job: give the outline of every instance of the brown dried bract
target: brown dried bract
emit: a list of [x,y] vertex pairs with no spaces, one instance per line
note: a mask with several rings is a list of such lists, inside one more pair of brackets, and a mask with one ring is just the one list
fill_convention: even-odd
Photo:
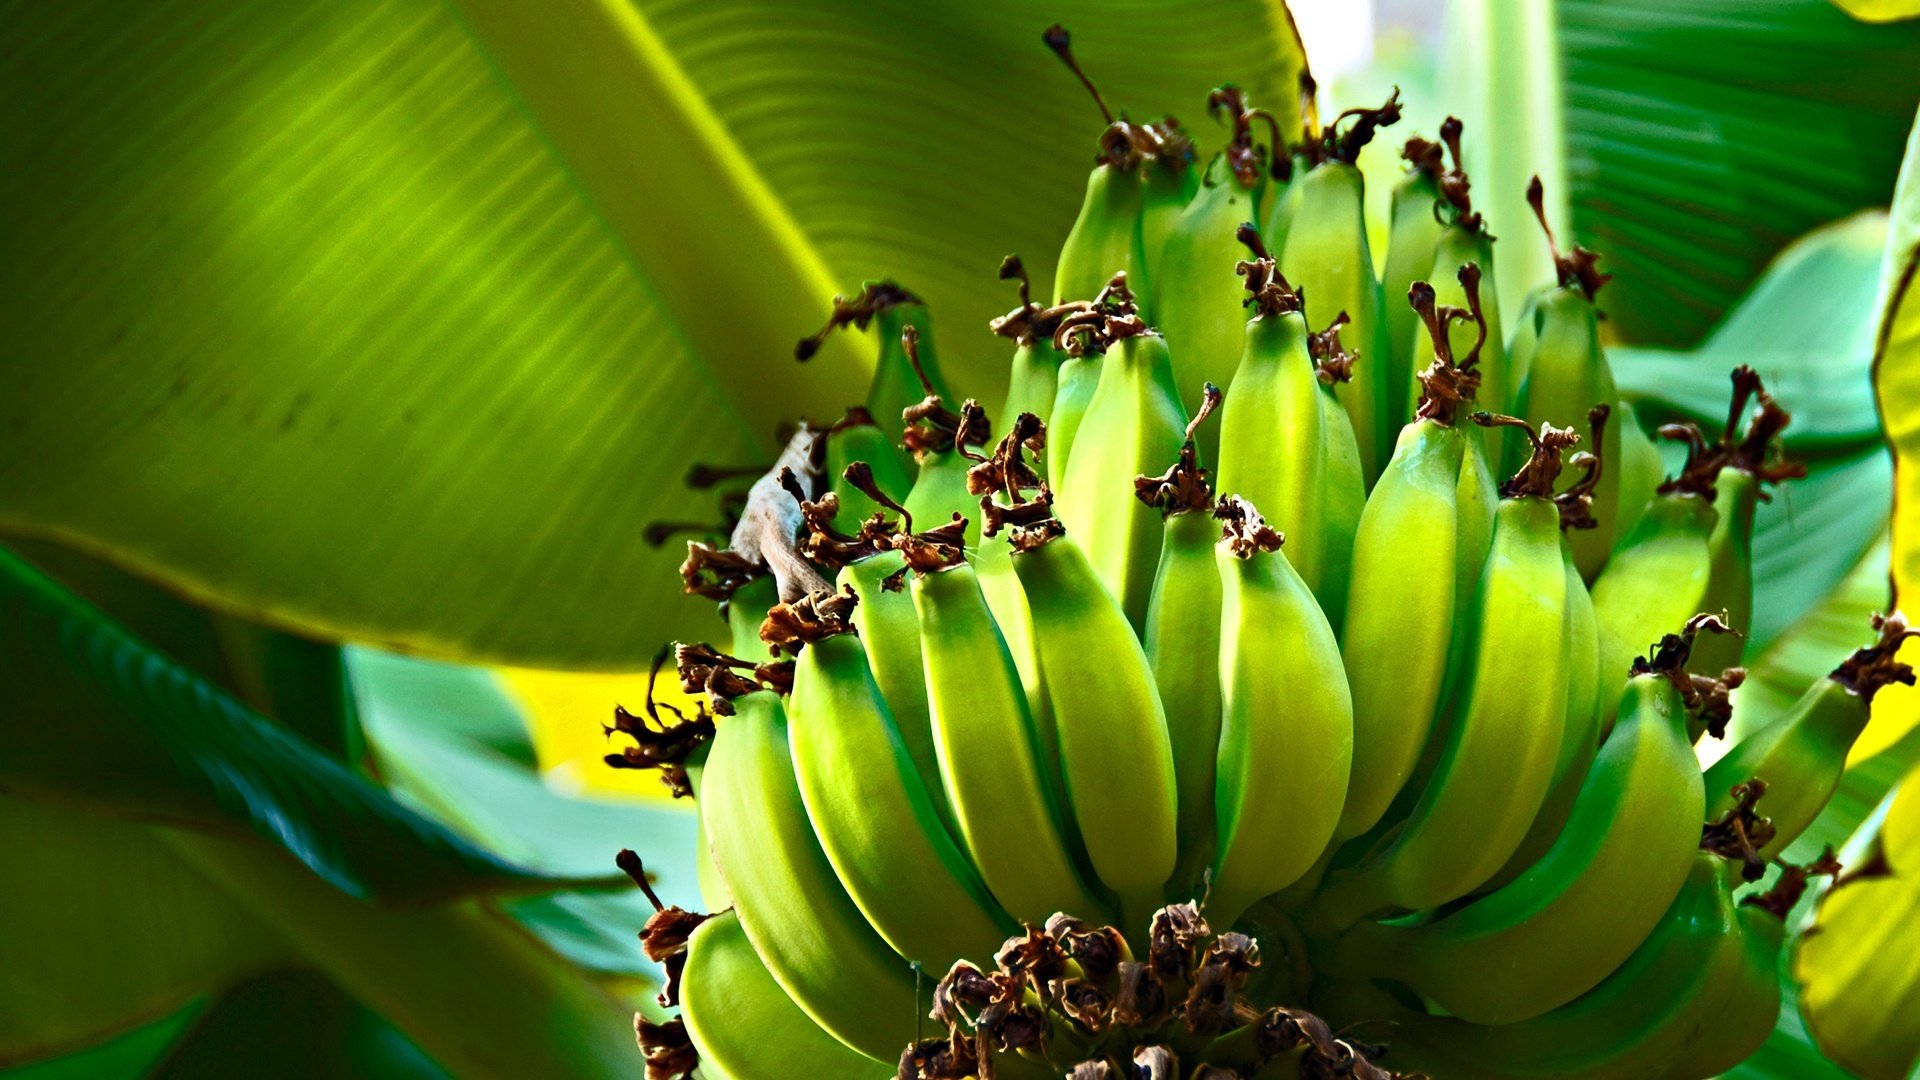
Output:
[[1534,498],[1552,500],[1555,496],[1555,489],[1562,467],[1562,456],[1565,451],[1580,442],[1580,436],[1570,428],[1557,428],[1546,422],[1537,430],[1523,418],[1480,411],[1472,414],[1472,421],[1483,427],[1513,427],[1524,431],[1532,447],[1529,459],[1509,478],[1500,485],[1499,492],[1503,498]]
[[[1331,160],[1355,165],[1362,149],[1371,142],[1378,129],[1396,124],[1401,117],[1400,91],[1396,85],[1387,100],[1377,108],[1350,108],[1338,114],[1320,130],[1307,130],[1305,139],[1294,149],[1314,165]],[[1339,129],[1344,122],[1351,122],[1344,132]]]
[[[1805,475],[1805,464],[1785,459],[1777,438],[1791,422],[1791,417],[1766,390],[1753,368],[1743,365],[1731,372],[1733,387],[1727,422],[1715,442],[1709,443],[1699,425],[1689,422],[1663,425],[1657,432],[1661,437],[1687,443],[1688,454],[1680,473],[1661,484],[1659,492],[1695,495],[1712,501],[1717,493],[1717,481],[1722,469],[1735,468],[1756,478],[1756,496],[1761,502],[1772,499],[1767,486]],[[1751,405],[1759,406],[1750,418],[1748,412]]]
[[1092,308],[1092,301],[1072,301],[1045,307],[1032,300],[1030,279],[1023,262],[1018,256],[1009,254],[1003,261],[999,271],[1000,280],[1017,280],[1020,303],[1015,309],[990,321],[989,330],[1024,346],[1040,341],[1051,342],[1062,320],[1070,315]]
[[1567,464],[1582,471],[1581,478],[1553,498],[1561,516],[1562,530],[1596,528],[1598,523],[1592,512],[1594,494],[1606,466],[1603,456],[1604,432],[1611,415],[1611,406],[1601,402],[1588,411],[1588,443],[1594,449],[1575,454]]
[[699,1063],[698,1055],[682,1020],[676,1019],[656,1024],[637,1012],[634,1017],[636,1041],[646,1062],[646,1080],[690,1080]]
[[1756,804],[1768,789],[1764,779],[1756,777],[1729,789],[1737,804],[1703,826],[1700,849],[1743,864],[1742,877],[1747,883],[1759,880],[1765,874],[1766,862],[1758,851],[1774,838],[1776,831],[1771,821],[1757,813]]
[[1869,702],[1882,687],[1895,684],[1915,686],[1915,674],[1912,666],[1896,659],[1905,640],[1920,636],[1920,632],[1909,627],[1902,613],[1872,615],[1872,626],[1880,638],[1872,645],[1857,650],[1829,676]]
[[1268,161],[1269,149],[1255,143],[1252,136],[1252,122],[1265,116],[1278,143],[1278,126],[1271,116],[1250,107],[1241,88],[1231,83],[1215,88],[1209,95],[1207,103],[1208,114],[1217,120],[1224,116],[1232,126],[1232,134],[1222,152],[1229,169],[1242,187],[1251,188],[1258,183]]
[[[1421,319],[1433,344],[1434,361],[1417,376],[1424,389],[1416,411],[1417,417],[1449,425],[1454,424],[1458,409],[1476,396],[1480,383],[1477,361],[1489,335],[1480,296],[1481,271],[1476,263],[1467,263],[1458,270],[1458,278],[1468,303],[1467,309],[1437,304],[1437,294],[1429,282],[1414,282],[1409,290],[1408,302]],[[1456,360],[1449,331],[1452,322],[1472,320],[1478,328],[1478,337],[1466,356]]]
[[1238,495],[1231,495],[1219,500],[1213,512],[1215,518],[1223,523],[1221,547],[1238,559],[1248,559],[1259,553],[1268,553],[1280,550],[1285,541],[1283,534],[1267,525],[1264,519],[1249,501]]
[[1448,116],[1440,128],[1441,140],[1448,150],[1453,165],[1438,174],[1440,197],[1434,208],[1435,217],[1443,224],[1449,223],[1443,212],[1450,208],[1452,212],[1451,224],[1457,224],[1471,233],[1486,235],[1485,218],[1472,209],[1470,194],[1470,180],[1463,167],[1460,143],[1464,124],[1457,118]]
[[1244,285],[1249,294],[1242,306],[1252,307],[1260,316],[1278,316],[1303,311],[1303,299],[1278,270],[1277,261],[1269,252],[1255,227],[1250,223],[1242,223],[1236,230],[1236,239],[1249,249],[1254,258],[1237,262],[1235,272],[1245,279]]
[[1726,722],[1731,718],[1730,692],[1745,681],[1746,670],[1738,667],[1724,669],[1717,677],[1691,674],[1686,668],[1694,641],[1701,630],[1737,634],[1725,620],[1725,614],[1700,613],[1690,618],[1680,633],[1665,635],[1647,656],[1634,658],[1631,675],[1657,674],[1668,678],[1677,689],[1683,705],[1691,716],[1704,722],[1708,733],[1717,738],[1724,738]]
[[1547,240],[1555,266],[1558,284],[1564,288],[1579,288],[1591,304],[1598,291],[1613,276],[1598,270],[1599,255],[1577,244],[1565,253],[1560,251],[1551,227],[1547,220],[1544,205],[1544,185],[1537,174],[1531,178],[1527,191],[1527,199]]
[[[677,707],[656,701],[654,692],[658,677],[668,655],[664,650],[655,658],[649,675],[643,719],[616,705],[612,724],[603,728],[608,737],[617,732],[633,738],[635,745],[605,756],[604,762],[612,768],[658,771],[663,782],[675,798],[692,797],[692,788],[685,762],[715,735],[715,724],[704,703],[697,703],[695,716],[689,717]],[[674,717],[671,723],[661,716],[662,709]]]
[[1127,274],[1123,271],[1115,274],[1097,296],[1082,309],[1078,309],[1065,316],[1056,327],[1053,340],[1055,348],[1073,357],[1104,352],[1122,339],[1152,332],[1139,315],[1136,300],[1127,282]]
[[1340,339],[1340,332],[1350,321],[1348,312],[1340,311],[1326,329],[1309,335],[1308,340],[1309,353],[1315,363],[1316,378],[1325,386],[1351,382],[1353,365],[1360,359],[1359,353],[1347,351]]
[[1218,409],[1223,397],[1221,390],[1210,381],[1204,385],[1202,405],[1187,425],[1183,445],[1175,464],[1158,476],[1137,476],[1134,481],[1136,498],[1146,505],[1161,510],[1164,519],[1183,513],[1213,513],[1214,499],[1209,471],[1198,464],[1195,431]]
[[616,854],[615,865],[633,880],[654,909],[639,936],[644,954],[652,961],[664,965],[666,977],[664,987],[657,999],[662,1008],[678,1006],[679,1002],[679,987],[686,960],[687,945],[694,930],[711,916],[663,904],[653,889],[640,857],[630,849],[624,849]]
[[1844,868],[1837,859],[1833,848],[1829,844],[1813,862],[1803,865],[1779,862],[1783,872],[1768,892],[1743,897],[1740,904],[1760,908],[1783,922],[1804,895],[1812,877],[1821,876],[1837,879]]
[[757,667],[755,663],[725,654],[703,643],[681,643],[675,645],[675,660],[682,688],[686,693],[704,693],[714,714],[724,716],[733,714],[732,699],[757,691],[762,688],[754,678],[741,675],[741,671],[754,672]]
[[833,298],[831,312],[825,325],[813,335],[800,340],[795,349],[795,358],[803,362],[815,355],[827,337],[840,328],[850,326],[864,332],[879,313],[903,305],[924,305],[922,300],[891,279],[864,283],[859,293],[852,297],[837,295]]
[[850,585],[839,590],[819,590],[792,602],[777,605],[770,610],[759,631],[759,637],[777,654],[796,655],[805,645],[855,631],[850,619],[859,599]]

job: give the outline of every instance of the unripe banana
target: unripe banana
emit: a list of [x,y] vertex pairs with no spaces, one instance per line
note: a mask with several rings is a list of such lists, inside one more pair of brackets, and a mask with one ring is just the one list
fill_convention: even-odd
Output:
[[[855,297],[835,296],[829,318],[821,330],[797,343],[795,357],[803,362],[813,356],[828,335],[848,326],[864,331],[871,325],[876,329],[879,352],[865,407],[892,443],[899,443],[903,432],[902,412],[929,394],[948,396],[934,349],[930,315],[922,300],[894,281],[867,281]],[[910,334],[921,343],[917,356],[910,357],[902,345],[903,337]],[[896,450],[902,469],[911,459]]]
[[1174,117],[1168,115],[1160,123],[1143,125],[1144,132],[1154,147],[1143,167],[1142,242],[1149,278],[1157,278],[1160,271],[1160,257],[1166,241],[1179,217],[1198,191],[1200,180],[1193,143]]
[[[1641,426],[1632,404],[1623,399],[1616,406],[1614,421],[1620,436],[1618,526],[1615,531],[1616,546],[1634,533],[1665,479],[1665,467],[1657,445]],[[1613,462],[1605,467],[1614,468]]]
[[[1345,670],[1352,693],[1355,729],[1352,779],[1336,835],[1342,840],[1362,835],[1379,822],[1414,770],[1438,712],[1446,682],[1455,620],[1457,576],[1453,573],[1458,536],[1457,481],[1466,441],[1455,427],[1430,418],[1417,420],[1403,429],[1396,452],[1368,500],[1358,528],[1342,644]],[[1395,672],[1392,680],[1373,677],[1383,669]]]
[[[1757,502],[1771,500],[1766,486],[1805,475],[1805,466],[1782,458],[1777,438],[1792,420],[1765,389],[1758,375],[1744,364],[1732,373],[1733,392],[1728,421],[1714,452],[1719,468],[1715,482],[1718,519],[1708,541],[1710,573],[1703,610],[1723,611],[1737,635],[1705,643],[1697,663],[1708,671],[1738,665],[1752,627],[1753,597],[1752,539]],[[1747,414],[1750,402],[1758,407],[1749,418]]]
[[[1242,224],[1255,219],[1257,201],[1267,173],[1265,149],[1253,144],[1251,121],[1266,114],[1248,107],[1238,87],[1219,88],[1209,98],[1209,111],[1228,114],[1234,126],[1229,145],[1207,165],[1202,185],[1168,233],[1160,255],[1151,306],[1152,321],[1172,350],[1176,396],[1183,401],[1199,400],[1206,382],[1227,387],[1241,356],[1244,340],[1243,293],[1235,269],[1242,250],[1236,234]],[[1204,430],[1200,440],[1201,460],[1215,460],[1215,447]]]
[[1125,925],[1140,926],[1163,902],[1163,890],[1172,873],[1177,852],[1175,775],[1166,719],[1145,654],[1125,616],[1071,536],[1036,527],[1015,544],[1014,567],[1034,613],[1033,626],[1054,723],[1065,796],[1087,857],[1100,881],[1117,895]]
[[[1492,238],[1487,235],[1483,217],[1472,209],[1467,176],[1460,165],[1459,141],[1463,125],[1450,117],[1440,132],[1454,165],[1440,174],[1437,181],[1442,201],[1436,212],[1446,220],[1434,244],[1434,261],[1423,277],[1435,287],[1438,303],[1443,307],[1474,310],[1476,318],[1450,330],[1454,356],[1477,355],[1481,380],[1476,394],[1480,407],[1495,412],[1511,413],[1515,387],[1504,350],[1505,341],[1497,298],[1490,287],[1481,295],[1473,295],[1480,281],[1491,281],[1493,273]],[[1416,402],[1422,390],[1416,380],[1435,356],[1431,332],[1423,333],[1417,328],[1412,332],[1410,369],[1417,382],[1409,388]],[[1468,265],[1476,267],[1472,289],[1459,272]],[[1505,460],[1499,443],[1491,460]]]
[[[1364,182],[1355,162],[1378,128],[1398,122],[1400,110],[1397,91],[1380,109],[1350,109],[1322,131],[1312,132],[1302,146],[1312,163],[1305,173],[1292,178],[1291,187],[1299,190],[1299,202],[1283,244],[1273,247],[1281,272],[1313,306],[1315,323],[1331,322],[1337,312],[1348,319],[1346,338],[1362,362],[1350,367],[1351,378],[1334,389],[1354,431],[1367,485],[1375,480],[1389,457],[1403,420],[1392,409],[1395,398],[1404,395],[1405,386],[1391,386],[1389,366],[1375,361],[1386,353],[1382,287],[1376,278],[1365,218]],[[1296,529],[1282,520],[1281,527],[1290,534]]]
[[[1537,434],[1526,428],[1536,453],[1506,486],[1470,621],[1471,651],[1460,710],[1450,725],[1435,770],[1417,804],[1389,847],[1365,863],[1333,878],[1308,916],[1314,924],[1342,928],[1375,910],[1431,908],[1465,895],[1491,878],[1515,851],[1533,823],[1552,782],[1567,715],[1567,686],[1572,677],[1566,570],[1560,534],[1560,512],[1552,498],[1563,451],[1579,438],[1569,429],[1548,427]],[[1521,420],[1477,414],[1476,421],[1527,427]]]
[[1083,885],[1070,854],[1064,818],[1045,770],[1043,751],[1013,659],[988,608],[977,577],[957,548],[915,539],[906,554],[916,571],[911,588],[920,624],[929,705],[942,779],[967,851],[1000,905],[1017,919],[1038,924],[1057,911],[1091,912],[1102,918],[1106,907]]
[[704,771],[700,810],[708,841],[746,935],[776,981],[815,1023],[848,1046],[878,1060],[888,1060],[913,1036],[920,1011],[912,969],[871,927],[841,885],[812,830],[796,781],[783,710],[774,694],[758,691],[733,701],[734,714],[719,725]]
[[[1733,900],[1734,879],[1729,862],[1717,856],[1697,853],[1688,879],[1651,933],[1619,968],[1582,997],[1529,1021],[1489,1026],[1415,1012],[1378,990],[1342,981],[1315,998],[1327,1005],[1335,1022],[1382,1021],[1393,1024],[1392,1060],[1434,1071],[1437,1076],[1500,1080],[1550,1077],[1571,1080],[1618,1080],[1625,1077],[1682,1076],[1697,1080],[1713,1074],[1683,1064],[1716,1056],[1727,1043],[1747,1040],[1745,1033],[1723,1031],[1731,1013],[1756,1011],[1739,1007],[1751,989],[1752,956],[1759,952],[1746,924],[1754,909],[1741,909]],[[1779,992],[1770,967],[1768,981]]]
[[1718,517],[1711,500],[1713,472],[1702,478],[1691,468],[1664,486],[1631,536],[1618,548],[1593,584],[1592,593],[1600,644],[1601,736],[1604,742],[1612,728],[1619,701],[1617,689],[1644,644],[1706,608],[1706,589],[1712,573],[1708,541]]
[[[1018,281],[1020,305],[1007,314],[991,321],[990,330],[1014,342],[1016,347],[1010,368],[1007,395],[997,416],[1008,418],[1031,412],[1044,423],[1049,419],[1058,393],[1060,366],[1065,357],[1054,345],[1053,336],[1061,318],[1073,309],[1073,305],[1044,308],[1031,299],[1031,284],[1023,263],[1015,254],[1003,259],[999,274],[1000,279]],[[1035,464],[1044,471],[1046,461]]]
[[1108,125],[1099,139],[1099,150],[1079,213],[1061,249],[1055,275],[1053,303],[1095,295],[1116,273],[1125,273],[1145,295],[1147,269],[1142,236],[1143,188],[1141,167],[1147,145],[1141,132],[1124,119],[1117,120],[1097,89],[1072,56],[1070,34],[1057,23],[1045,32],[1043,40],[1087,88]]
[[1313,597],[1280,550],[1283,538],[1266,526],[1253,506],[1231,495],[1215,511],[1225,526],[1217,553],[1223,585],[1220,663],[1223,713],[1216,786],[1217,849],[1207,918],[1229,926],[1254,902],[1294,883],[1311,867],[1334,834],[1351,772],[1353,725],[1351,700],[1335,637]]
[[735,912],[721,910],[695,928],[689,940],[680,998],[681,1016],[699,1054],[702,1072],[709,1076],[745,1080],[756,1077],[816,1075],[879,1078],[888,1074],[884,1065],[853,1050],[823,1030],[789,998],[751,946]]
[[943,970],[958,958],[988,955],[1018,927],[995,902],[969,860],[947,832],[873,678],[860,639],[851,632],[852,594],[819,593],[774,611],[769,624],[783,612],[799,612],[804,632],[787,709],[790,741],[799,788],[820,843],[844,887],[870,923],[899,954],[929,970]]
[[1391,194],[1389,237],[1382,279],[1385,350],[1363,361],[1376,368],[1390,388],[1388,399],[1389,415],[1400,425],[1410,420],[1419,398],[1410,392],[1415,384],[1414,352],[1421,326],[1412,308],[1399,303],[1415,281],[1425,280],[1435,267],[1437,241],[1442,227],[1437,215],[1440,197],[1439,179],[1444,169],[1444,146],[1415,136],[1406,142],[1401,156],[1412,166],[1396,183]]
[[1217,409],[1222,396],[1211,383],[1190,424],[1178,461],[1162,475],[1136,478],[1136,497],[1163,513],[1165,528],[1144,635],[1144,645],[1166,718],[1176,778],[1178,859],[1166,893],[1171,901],[1198,900],[1203,888],[1202,875],[1211,864],[1215,844],[1213,803],[1221,719],[1221,690],[1218,657],[1221,628],[1221,580],[1213,552],[1220,533],[1212,517],[1215,499],[1207,471],[1200,466],[1193,432]]
[[1328,969],[1404,982],[1452,1014],[1475,1024],[1508,1024],[1528,1020],[1576,999],[1616,969],[1646,937],[1682,886],[1700,841],[1704,809],[1701,774],[1687,734],[1688,711],[1678,684],[1688,679],[1684,666],[1687,644],[1702,624],[1696,619],[1684,635],[1669,635],[1630,682],[1618,727],[1602,746],[1563,831],[1546,856],[1513,882],[1437,919],[1419,924],[1361,923],[1321,957]]
[[1785,931],[1783,916],[1743,901],[1737,916],[1740,923],[1738,969],[1728,983],[1716,988],[1711,1009],[1693,1026],[1697,1034],[1686,1047],[1668,1059],[1668,1068],[1657,1075],[1656,1080],[1702,1080],[1729,1072],[1754,1053],[1772,1037],[1779,1020],[1783,999],[1779,962]]
[[1151,509],[1126,498],[1136,477],[1175,457],[1184,438],[1186,416],[1175,388],[1167,342],[1143,324],[1133,309],[1123,281],[1115,279],[1099,309],[1066,319],[1059,330],[1075,351],[1104,346],[1100,378],[1060,481],[1056,514],[1090,560],[1135,627],[1143,626],[1159,551],[1162,525]]
[[1500,870],[1480,889],[1491,892],[1520,876],[1550,849],[1564,827],[1599,747],[1599,718],[1598,630],[1590,597],[1572,557],[1571,549],[1563,545],[1568,600],[1566,611],[1570,668],[1567,687],[1567,708],[1560,748],[1546,796],[1523,840]]
[[[1518,384],[1517,397],[1523,416],[1532,423],[1569,422],[1598,404],[1612,405],[1618,400],[1614,380],[1601,343],[1594,297],[1609,276],[1597,270],[1597,255],[1577,245],[1562,255],[1545,220],[1543,187],[1536,175],[1527,192],[1547,239],[1557,271],[1557,285],[1538,296],[1520,321],[1508,352]],[[1593,527],[1570,532],[1567,537],[1583,579],[1593,579],[1607,560],[1618,534],[1621,474],[1620,424],[1607,424],[1590,450],[1601,464],[1589,484]]]
[[851,590],[857,601],[851,618],[866,652],[870,671],[893,718],[895,728],[942,822],[957,837],[957,831],[942,787],[927,701],[918,618],[910,593],[898,586],[907,567],[901,553],[889,550],[848,564],[839,571],[835,585],[841,591]]
[[1091,350],[1076,355],[1067,351],[1059,369],[1056,393],[1051,412],[1048,416],[1048,454],[1047,475],[1054,478],[1064,477],[1070,460],[1070,452],[1100,379],[1102,354]]
[[[1343,410],[1325,400],[1329,393],[1321,378],[1352,369],[1351,357],[1334,357],[1342,324],[1337,319],[1324,335],[1310,335],[1299,300],[1250,226],[1242,226],[1239,235],[1255,257],[1239,264],[1256,314],[1245,326],[1246,345],[1221,422],[1220,484],[1260,507],[1271,507],[1271,523],[1292,539],[1287,560],[1316,596],[1337,632],[1344,604],[1355,528],[1365,499],[1365,477],[1359,472],[1353,432]],[[1324,370],[1316,364],[1315,351],[1325,352],[1333,366]],[[1319,350],[1309,347],[1318,338]]]
[[1902,642],[1916,634],[1899,615],[1874,618],[1879,641],[1856,651],[1827,677],[1821,679],[1784,713],[1739,741],[1705,772],[1708,819],[1714,819],[1734,808],[1739,798],[1733,789],[1757,778],[1766,784],[1760,809],[1771,822],[1774,837],[1756,849],[1760,859],[1773,859],[1797,838],[1826,806],[1844,773],[1850,749],[1869,720],[1872,699],[1881,687],[1896,683],[1911,685],[1915,677],[1911,667],[1895,659]]
[[824,453],[823,472],[839,501],[839,509],[832,522],[836,528],[849,533],[857,531],[861,522],[883,509],[883,505],[843,478],[847,468],[855,462],[867,462],[870,468],[873,483],[892,500],[905,499],[912,486],[912,479],[902,464],[896,448],[864,407],[849,408],[843,419],[823,433]]

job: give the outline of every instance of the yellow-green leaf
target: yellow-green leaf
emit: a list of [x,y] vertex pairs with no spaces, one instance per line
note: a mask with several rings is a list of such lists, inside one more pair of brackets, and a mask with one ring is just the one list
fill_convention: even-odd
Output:
[[1280,7],[1264,0],[1113,10],[1093,0],[1036,8],[1010,0],[968,5],[582,0],[527,4],[393,0],[116,3],[10,3],[0,142],[14,151],[0,177],[0,339],[7,343],[9,390],[0,400],[0,530],[58,538],[219,608],[302,631],[446,655],[588,670],[639,670],[662,639],[710,631],[711,606],[679,597],[678,552],[641,543],[648,521],[716,518],[714,499],[679,483],[691,459],[747,466],[771,452],[775,420],[805,413],[826,421],[862,396],[860,342],[839,342],[814,366],[794,366],[791,345],[824,317],[832,290],[895,274],[933,305],[950,379],[993,403],[1009,351],[981,325],[1013,299],[993,272],[1010,249],[1045,269],[1080,199],[1100,122],[1090,100],[1038,40],[1046,21],[1065,20],[1110,98],[1144,117],[1174,109],[1206,136],[1205,91],[1233,80],[1273,107],[1290,108],[1299,53]]
[[0,971],[0,1066],[43,1058],[164,1016],[194,998],[287,959],[282,939],[210,880],[153,840],[150,829],[137,824],[92,818],[0,796]]
[[[1906,162],[1895,193],[1880,292],[1882,312],[1873,365],[1874,385],[1886,434],[1895,456],[1893,546],[1890,569],[1896,606],[1906,604],[1920,594],[1920,279],[1920,136],[1920,123],[1911,135]],[[1888,704],[1877,703],[1872,745],[1889,746],[1920,724],[1920,694],[1896,686]],[[1920,652],[1910,647],[1903,652],[1911,658]]]
[[1890,22],[1920,17],[1920,0],[1832,0],[1836,5],[1854,17],[1869,22]]
[[1893,798],[1862,872],[1832,889],[1819,903],[1813,924],[1802,937],[1795,954],[1794,971],[1802,986],[1802,1006],[1810,1030],[1826,1054],[1868,1080],[1903,1080],[1920,1061],[1920,966],[1914,965],[1911,934],[1920,917],[1920,784],[1911,777]]

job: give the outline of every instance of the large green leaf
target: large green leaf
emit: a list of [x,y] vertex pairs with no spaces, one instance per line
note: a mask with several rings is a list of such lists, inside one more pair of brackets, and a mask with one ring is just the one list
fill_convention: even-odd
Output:
[[177,855],[155,844],[147,827],[94,819],[0,796],[0,972],[0,1065],[43,1058],[168,1015],[202,994],[284,960],[287,953],[278,935]]
[[639,1073],[630,1025],[631,1007],[616,1000],[501,914],[472,901],[416,910],[391,910],[358,901],[319,883],[309,871],[280,853],[214,837],[171,830],[156,830],[169,845],[241,901],[256,918],[278,930],[305,961],[390,1023],[449,1072],[465,1078],[627,1078]]
[[28,795],[96,807],[120,814],[257,837],[279,844],[344,893],[414,903],[485,889],[548,888],[554,880],[479,848],[399,805],[388,794],[285,728],[271,723],[136,639],[97,611],[10,554],[0,551],[0,682],[9,714],[0,727],[0,785]]
[[324,977],[310,971],[287,970],[268,973],[234,987],[198,1017],[193,1027],[147,1075],[150,1080],[221,1080],[228,1077],[265,1074],[292,1080],[350,1076],[367,1080],[447,1080],[447,1074],[393,1027],[345,994]]
[[10,550],[109,616],[145,643],[270,718],[276,720],[342,760],[356,761],[361,755],[357,713],[340,646],[288,634],[190,604],[166,590],[105,563],[52,543],[15,539],[7,545]]
[[712,502],[677,483],[691,458],[745,465],[769,450],[774,420],[805,412],[824,419],[863,395],[861,345],[839,341],[806,370],[791,364],[791,343],[823,318],[831,291],[895,273],[935,305],[955,380],[992,402],[1005,351],[980,325],[1012,299],[992,271],[1009,249],[1045,268],[1077,205],[1098,125],[1091,103],[1037,41],[1045,21],[1068,21],[1111,97],[1146,115],[1177,108],[1194,123],[1208,87],[1234,79],[1274,106],[1290,106],[1297,51],[1278,6],[1265,0],[1135,6],[1122,17],[1093,0],[1053,5],[781,4],[561,0],[539,5],[411,0],[10,4],[0,141],[19,151],[1,177],[0,335],[16,358],[0,409],[0,528],[62,538],[216,606],[294,628],[431,652],[579,668],[640,668],[658,642],[708,613],[678,596],[677,554],[638,542],[648,520],[708,517]]
[[1776,251],[1808,229],[1888,198],[1920,88],[1920,25],[1873,26],[1857,22],[1824,0],[1557,0],[1572,218],[1579,239],[1603,254],[1616,277],[1606,304],[1616,334],[1630,341],[1690,345],[1732,304]]

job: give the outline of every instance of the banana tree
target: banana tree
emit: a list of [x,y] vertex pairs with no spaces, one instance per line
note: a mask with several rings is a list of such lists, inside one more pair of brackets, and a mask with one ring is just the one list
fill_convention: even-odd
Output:
[[[1912,438],[1920,32],[1891,4],[1453,3],[1447,47],[1390,96],[1378,75],[1315,90],[1289,16],[1276,4],[1065,5],[1048,32],[1020,5],[365,2],[340,5],[16,5],[7,82],[4,287],[11,392],[0,403],[0,670],[16,708],[0,728],[7,980],[0,1060],[27,1075],[173,1075],[296,1060],[333,1075],[584,1075],[1097,1075],[1274,1074],[1906,1076],[1920,1051],[1902,950],[1914,875],[1916,719],[1897,608],[1920,531],[1902,520]],[[595,799],[553,795],[554,749],[613,716],[615,770],[595,765]],[[638,796],[653,769],[696,803]]]

